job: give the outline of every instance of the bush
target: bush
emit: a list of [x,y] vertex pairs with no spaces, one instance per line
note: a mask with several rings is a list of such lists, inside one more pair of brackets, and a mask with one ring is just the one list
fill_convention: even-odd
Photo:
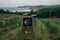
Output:
[[0,22],[0,27],[3,27],[3,22]]
[[7,12],[2,9],[0,9],[0,13],[5,13]]
[[52,34],[56,34],[58,31],[57,32],[57,27],[53,27],[50,23],[51,22],[46,21],[48,22],[42,20],[43,23],[45,23],[45,25],[49,31],[51,35]]

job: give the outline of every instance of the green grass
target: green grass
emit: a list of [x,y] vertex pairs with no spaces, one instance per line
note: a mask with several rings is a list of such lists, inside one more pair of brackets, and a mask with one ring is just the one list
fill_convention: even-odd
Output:
[[21,16],[20,15],[10,14],[0,14],[0,40],[7,40],[11,39],[12,40],[14,38],[16,38],[14,37],[18,34],[18,30],[19,32],[21,28],[21,21],[22,23],[21,18]]
[[[59,40],[60,36],[60,18],[52,18],[54,19],[50,18],[51,19],[47,18],[43,18],[45,19],[36,19],[36,23],[35,24],[37,25],[35,29],[37,29],[35,33],[37,37],[38,36],[40,35],[37,35],[39,32],[41,37],[42,34],[42,38],[40,37],[40,39],[44,40]],[[42,29],[42,33],[41,31]],[[39,28],[40,28],[40,29],[39,30]],[[47,39],[47,38],[48,38],[49,39]]]
[[[60,40],[60,18],[44,18],[38,19],[40,18],[35,18],[34,21],[34,29],[35,39],[38,40]],[[21,25],[22,19],[21,21],[22,16],[21,15],[11,14],[0,14],[0,40],[20,40],[20,38],[21,34],[20,36]]]

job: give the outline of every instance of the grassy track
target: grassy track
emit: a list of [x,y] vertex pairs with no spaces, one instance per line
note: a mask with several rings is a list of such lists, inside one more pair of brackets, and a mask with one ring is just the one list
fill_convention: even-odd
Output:
[[[59,32],[60,28],[60,18],[53,18],[55,19],[49,18],[51,19],[45,18],[47,19],[36,19],[36,25],[35,30],[36,28],[36,32],[35,35],[36,33],[36,37],[39,36],[40,36],[40,39],[43,40],[60,40],[60,30]],[[38,36],[38,34],[39,34],[39,35]]]
[[[47,30],[45,26],[41,21],[40,19],[36,19],[36,29],[35,27],[36,33],[36,37],[37,39],[40,38],[38,39],[45,40],[50,40],[48,31]],[[38,37],[39,38],[37,38],[37,37]]]

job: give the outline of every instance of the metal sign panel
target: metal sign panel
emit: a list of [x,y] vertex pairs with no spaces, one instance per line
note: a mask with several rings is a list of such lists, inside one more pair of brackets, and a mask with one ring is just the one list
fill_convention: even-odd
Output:
[[23,26],[32,26],[32,18],[26,17],[27,18],[23,18]]

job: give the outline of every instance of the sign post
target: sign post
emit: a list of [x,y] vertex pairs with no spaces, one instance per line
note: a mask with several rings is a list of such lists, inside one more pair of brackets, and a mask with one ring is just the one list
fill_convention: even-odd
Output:
[[23,16],[22,21],[23,19],[22,25],[21,38],[21,40],[35,40],[34,32],[33,28],[34,22],[34,18],[31,16]]

